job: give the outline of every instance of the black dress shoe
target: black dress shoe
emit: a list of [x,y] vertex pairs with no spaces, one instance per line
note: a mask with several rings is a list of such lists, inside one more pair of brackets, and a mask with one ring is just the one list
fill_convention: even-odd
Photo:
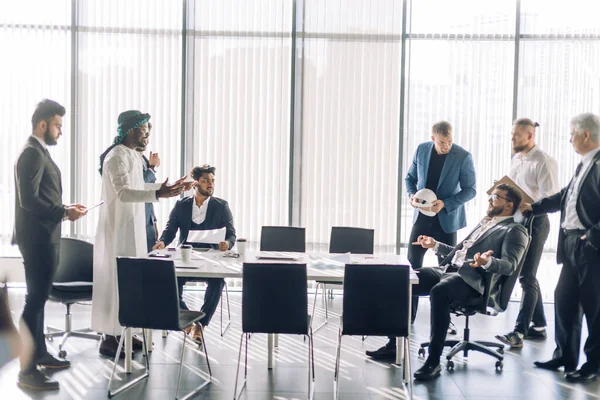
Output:
[[71,364],[70,361],[56,358],[48,353],[47,354],[35,360],[35,363],[40,367],[48,368],[53,369],[60,369],[69,368]]
[[25,389],[42,391],[49,390],[59,390],[59,383],[55,380],[49,378],[36,369],[34,369],[28,372],[19,372],[17,380],[17,385],[21,388]]
[[566,380],[572,382],[580,382],[585,383],[590,382],[596,379],[598,372],[597,368],[586,368],[585,364],[581,368],[575,371],[566,373],[565,376]]
[[424,365],[414,373],[414,378],[417,380],[430,380],[439,377],[441,373],[441,367],[439,363],[435,364],[432,362],[426,361]]
[[136,336],[132,336],[132,349],[135,350],[143,350],[143,340]]
[[[105,340],[101,341],[99,349],[99,354],[113,359],[115,358],[119,343],[116,337],[107,335]],[[123,358],[125,355],[125,348],[124,344],[123,344],[119,358]]]
[[[540,361],[534,361],[534,365],[538,368],[549,370],[556,370],[560,368],[561,367],[565,367],[565,369],[567,369],[564,363],[561,359],[556,359],[554,358],[544,362]],[[570,368],[571,371],[575,368]]]
[[366,355],[376,360],[388,360],[392,359],[392,360],[396,358],[396,348],[389,348],[386,346],[384,346],[374,351],[366,351]]

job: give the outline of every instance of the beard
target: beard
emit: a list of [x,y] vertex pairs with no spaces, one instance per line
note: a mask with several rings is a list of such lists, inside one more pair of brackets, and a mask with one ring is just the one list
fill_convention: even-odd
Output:
[[197,185],[196,189],[199,194],[203,196],[210,197],[214,192],[214,190],[204,190],[198,186]]
[[44,133],[44,141],[47,145],[52,146],[57,144],[57,141],[50,133],[49,127],[47,127],[45,132]]
[[503,208],[501,207],[494,207],[492,206],[488,208],[487,212],[487,216],[491,218],[492,218],[501,214],[503,210]]
[[515,153],[519,153],[525,150],[526,148],[526,146],[524,145],[513,145],[513,149]]

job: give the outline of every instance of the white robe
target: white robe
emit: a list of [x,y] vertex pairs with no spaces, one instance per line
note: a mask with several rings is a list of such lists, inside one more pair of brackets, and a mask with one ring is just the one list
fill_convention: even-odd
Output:
[[144,202],[157,202],[156,190],[160,188],[160,184],[145,184],[143,177],[143,160],[139,153],[123,145],[118,145],[107,154],[103,166],[101,199],[106,202],[100,209],[93,255],[93,280],[92,329],[98,332],[116,336],[123,332],[118,320],[118,294],[116,260],[116,256],[128,256],[141,257],[147,255],[147,247]]

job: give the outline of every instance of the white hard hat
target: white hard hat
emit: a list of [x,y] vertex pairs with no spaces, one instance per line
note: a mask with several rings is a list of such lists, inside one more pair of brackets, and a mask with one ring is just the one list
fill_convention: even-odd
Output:
[[438,199],[436,195],[432,190],[425,188],[417,191],[413,197],[413,205],[418,208],[421,213],[427,216],[436,216],[436,212],[425,210],[422,208],[428,208],[432,206],[434,201]]

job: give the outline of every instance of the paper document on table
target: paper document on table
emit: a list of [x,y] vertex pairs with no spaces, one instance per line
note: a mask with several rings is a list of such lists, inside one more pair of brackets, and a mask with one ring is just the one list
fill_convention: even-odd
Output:
[[343,264],[350,264],[351,262],[351,253],[349,252],[347,253],[336,254],[332,254],[328,257],[332,260],[337,261]]
[[187,237],[186,242],[189,243],[199,243],[214,244],[218,244],[223,241],[225,241],[226,229],[224,226],[223,228],[211,230],[190,230]]

